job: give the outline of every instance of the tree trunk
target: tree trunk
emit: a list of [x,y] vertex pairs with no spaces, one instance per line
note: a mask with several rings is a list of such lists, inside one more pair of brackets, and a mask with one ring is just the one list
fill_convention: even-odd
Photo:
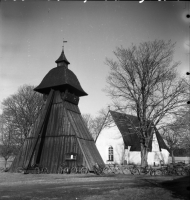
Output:
[[148,149],[142,142],[141,145],[141,167],[144,167],[148,165],[148,160],[147,162],[148,156]]
[[5,159],[5,166],[4,164],[5,168],[6,169],[7,164],[7,160],[9,159]]
[[171,150],[172,163],[174,164],[175,163],[174,150]]

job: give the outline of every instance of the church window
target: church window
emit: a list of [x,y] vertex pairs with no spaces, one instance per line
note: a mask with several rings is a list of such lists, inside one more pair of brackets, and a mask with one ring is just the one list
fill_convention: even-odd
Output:
[[113,153],[113,147],[111,145],[108,149],[108,159],[109,161],[113,161],[114,160]]

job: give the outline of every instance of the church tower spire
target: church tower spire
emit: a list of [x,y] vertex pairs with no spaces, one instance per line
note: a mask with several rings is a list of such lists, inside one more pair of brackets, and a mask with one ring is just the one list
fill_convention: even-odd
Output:
[[[63,45],[61,55],[59,57],[55,62],[57,63],[57,67],[54,68],[49,71],[38,86],[34,89],[36,91],[43,94],[49,94],[52,88],[53,89],[57,89],[61,91],[65,91],[68,90],[69,92],[74,94],[79,97],[88,95],[82,88],[78,79],[74,73],[69,69],[68,68],[68,64],[70,64],[66,57],[64,53],[64,47]],[[63,44],[66,42],[68,41],[63,41]]]
[[61,55],[59,57],[55,62],[57,63],[57,67],[67,67],[68,69],[68,64],[70,64],[70,63],[67,59],[64,53],[64,43],[68,42],[63,40],[63,43]]

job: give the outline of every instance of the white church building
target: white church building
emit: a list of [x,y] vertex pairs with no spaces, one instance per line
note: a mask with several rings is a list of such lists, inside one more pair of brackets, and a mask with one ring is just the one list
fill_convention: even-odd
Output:
[[[111,119],[111,123],[109,126],[105,126],[101,131],[96,140],[96,145],[105,164],[111,163],[120,164],[135,164],[140,165],[141,163],[140,140],[136,133],[130,124],[132,123],[137,125],[138,121],[137,117],[120,113],[113,111],[109,111],[107,118]],[[148,148],[149,149],[148,156],[148,165],[156,165],[160,164],[160,160],[164,164],[168,164],[169,153],[168,148],[160,134],[156,128],[154,127],[150,129],[153,134],[150,140]]]

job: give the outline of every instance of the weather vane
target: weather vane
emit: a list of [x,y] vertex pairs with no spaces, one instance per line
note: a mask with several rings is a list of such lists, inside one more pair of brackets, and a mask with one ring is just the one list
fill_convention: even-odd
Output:
[[66,40],[65,42],[63,37],[63,45],[62,47],[64,51],[64,43],[68,42]]

